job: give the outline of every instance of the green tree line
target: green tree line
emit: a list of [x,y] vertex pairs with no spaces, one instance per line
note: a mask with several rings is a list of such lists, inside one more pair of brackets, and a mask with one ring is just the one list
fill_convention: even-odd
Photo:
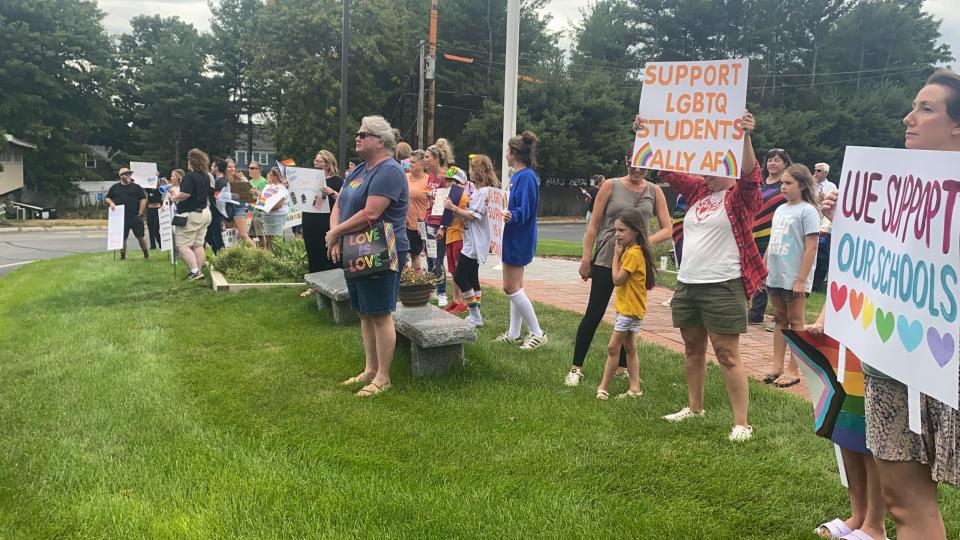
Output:
[[[559,46],[561,36],[549,30],[550,14],[548,0],[522,0],[518,126],[541,135],[541,176],[560,179],[619,173],[632,138],[628,128],[640,96],[639,70],[648,61],[750,57],[748,107],[758,115],[757,150],[782,146],[801,162],[825,161],[839,167],[845,145],[897,146],[903,143],[901,119],[914,93],[934,67],[953,60],[949,48],[938,44],[940,22],[924,11],[920,0],[599,0],[581,9],[580,18],[567,34],[573,44],[567,52]],[[133,17],[129,34],[107,35],[96,2],[84,0],[4,0],[0,10],[0,129],[39,145],[25,163],[28,184],[55,192],[90,174],[83,164],[84,143],[108,146],[117,165],[132,160],[156,161],[163,170],[184,165],[185,151],[196,146],[218,155],[228,155],[238,138],[247,139],[251,122],[263,120],[280,154],[306,164],[320,147],[338,153],[342,3],[334,0],[210,0],[211,30],[203,33],[174,15]],[[462,161],[467,153],[484,152],[499,162],[507,0],[440,0],[435,134],[450,139]],[[351,4],[348,130],[355,129],[363,115],[382,114],[413,144],[416,134],[419,41],[427,39],[431,4],[426,0],[354,0]],[[444,53],[471,58],[472,64],[445,59]]]

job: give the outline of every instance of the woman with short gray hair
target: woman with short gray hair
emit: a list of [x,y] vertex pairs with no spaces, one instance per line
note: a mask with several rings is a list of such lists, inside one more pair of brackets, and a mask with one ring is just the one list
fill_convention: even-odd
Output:
[[[403,231],[407,220],[409,197],[407,179],[399,164],[392,156],[398,138],[395,130],[380,116],[369,116],[363,118],[355,139],[356,153],[366,162],[356,168],[347,176],[330,216],[331,229],[326,236],[326,245],[332,261],[339,262],[341,258],[341,238],[346,234],[362,230],[379,221],[391,224],[395,231]],[[399,263],[398,271],[389,271],[369,277],[348,280],[347,284],[352,308],[359,313],[365,356],[365,368],[360,374],[343,381],[344,385],[364,384],[355,395],[368,398],[391,388],[390,370],[396,343],[396,337],[392,313],[395,309],[400,277],[409,249],[407,235],[395,234]]]

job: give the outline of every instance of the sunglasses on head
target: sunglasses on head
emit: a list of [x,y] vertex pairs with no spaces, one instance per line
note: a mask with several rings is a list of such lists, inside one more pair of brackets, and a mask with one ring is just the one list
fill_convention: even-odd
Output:
[[359,131],[356,136],[360,139],[364,139],[368,137],[369,136],[370,137],[381,138],[380,136],[364,131]]

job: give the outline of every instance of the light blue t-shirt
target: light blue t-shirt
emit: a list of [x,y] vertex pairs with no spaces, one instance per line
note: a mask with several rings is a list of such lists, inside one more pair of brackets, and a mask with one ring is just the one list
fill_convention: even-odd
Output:
[[340,223],[347,220],[366,206],[367,197],[372,195],[385,197],[391,201],[380,217],[380,221],[392,224],[395,232],[397,252],[407,252],[410,248],[405,229],[409,201],[408,182],[398,162],[391,157],[368,169],[363,165],[359,166],[345,179],[338,198],[339,215]]
[[[817,209],[806,201],[796,204],[783,204],[777,208],[773,217],[770,240],[767,250],[768,266],[767,286],[773,288],[792,289],[796,280],[799,276],[804,252],[806,235],[819,233],[821,217]],[[811,292],[816,261],[807,275],[806,292]]]

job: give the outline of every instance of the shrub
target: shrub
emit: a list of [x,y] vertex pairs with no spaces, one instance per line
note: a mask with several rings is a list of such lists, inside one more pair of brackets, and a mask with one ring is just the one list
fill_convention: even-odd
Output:
[[238,282],[300,282],[309,269],[303,240],[294,240],[286,241],[274,240],[272,252],[251,246],[245,242],[239,242],[234,246],[221,250],[218,254],[211,257],[211,262],[228,280]]

